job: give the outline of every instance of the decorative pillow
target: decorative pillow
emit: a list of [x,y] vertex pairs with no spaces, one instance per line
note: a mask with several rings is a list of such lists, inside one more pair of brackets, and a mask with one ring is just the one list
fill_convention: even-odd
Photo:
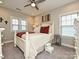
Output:
[[36,33],[40,33],[40,26],[36,27],[34,29],[35,34]]
[[47,27],[41,27],[40,32],[40,33],[44,33],[48,34],[49,32],[49,26],[45,26]]
[[[15,35],[17,36],[21,38],[22,38],[22,35],[27,33],[25,32],[19,32]],[[29,34],[33,33],[35,32],[29,32]]]
[[16,35],[21,38],[24,33],[25,35],[25,32],[18,32]]
[[49,33],[52,33],[52,27],[53,29],[52,23],[48,22],[46,23],[42,23],[41,25],[42,27],[46,27],[49,26]]

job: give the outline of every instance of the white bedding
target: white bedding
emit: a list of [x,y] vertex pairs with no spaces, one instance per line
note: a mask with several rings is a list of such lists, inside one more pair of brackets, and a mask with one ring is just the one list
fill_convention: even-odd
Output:
[[[52,34],[48,34],[40,33],[31,33],[33,34],[29,34],[29,38],[31,43],[32,43],[33,47],[35,47],[36,50],[40,47],[42,46],[51,40],[51,37],[49,37],[53,35]],[[25,39],[25,35],[26,34],[22,35],[22,39]]]

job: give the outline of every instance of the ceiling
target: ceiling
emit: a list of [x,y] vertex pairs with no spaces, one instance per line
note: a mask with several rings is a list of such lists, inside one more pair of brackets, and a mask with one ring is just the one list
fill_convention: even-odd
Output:
[[46,12],[56,8],[70,3],[74,1],[77,1],[75,0],[47,0],[39,4],[38,5],[38,6],[40,10],[35,10],[37,9],[30,7],[32,6],[26,7],[23,6],[29,3],[30,3],[29,0],[4,0],[2,5],[1,3],[0,6],[1,6],[15,10],[16,10],[16,8],[22,9],[17,11],[24,13],[25,14],[27,14],[33,16]]

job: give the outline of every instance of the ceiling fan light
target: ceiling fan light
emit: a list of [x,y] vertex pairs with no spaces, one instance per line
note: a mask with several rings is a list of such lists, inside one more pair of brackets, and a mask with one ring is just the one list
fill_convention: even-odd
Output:
[[34,3],[32,3],[31,6],[34,7],[37,5]]
[[1,0],[0,3],[3,3]]

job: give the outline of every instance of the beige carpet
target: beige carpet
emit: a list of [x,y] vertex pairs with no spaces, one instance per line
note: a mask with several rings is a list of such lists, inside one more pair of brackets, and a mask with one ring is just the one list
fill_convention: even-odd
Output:
[[[75,51],[75,50],[67,47],[61,46],[55,46],[53,45],[55,48],[54,52],[52,54],[48,54],[50,53],[44,51],[41,53],[37,55],[36,59],[74,59]],[[19,50],[21,49],[18,48],[13,46],[13,43],[7,43],[9,44],[5,44],[3,47],[3,51],[4,59],[24,59],[23,52]]]

